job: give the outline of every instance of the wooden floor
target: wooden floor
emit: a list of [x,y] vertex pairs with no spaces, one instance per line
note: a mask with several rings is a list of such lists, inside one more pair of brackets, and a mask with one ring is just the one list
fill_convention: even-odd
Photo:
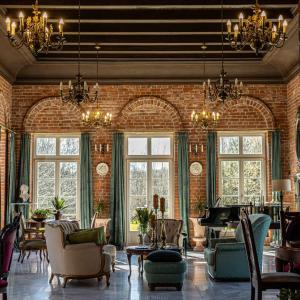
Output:
[[[248,282],[239,283],[217,282],[212,281],[208,276],[206,272],[206,266],[201,253],[189,252],[188,257],[188,270],[182,291],[178,292],[172,289],[163,289],[152,292],[149,291],[145,278],[138,275],[136,261],[133,261],[133,271],[130,284],[127,279],[128,271],[128,267],[125,254],[119,251],[116,272],[111,274],[111,286],[107,288],[104,281],[98,284],[96,279],[78,281],[73,279],[64,290],[55,278],[52,285],[47,284],[50,272],[50,266],[45,262],[40,262],[39,257],[34,254],[27,260],[25,259],[23,264],[17,263],[17,253],[14,257],[9,280],[8,297],[9,300],[43,300],[47,299],[52,300],[77,300],[114,299],[121,300],[125,299],[156,300],[164,300],[168,299],[175,300],[183,299],[192,300],[196,299],[219,300],[245,300],[250,299],[250,287]],[[269,272],[274,270],[274,250],[265,251],[264,260],[264,271]],[[277,290],[269,292],[265,292],[263,299],[276,299]]]

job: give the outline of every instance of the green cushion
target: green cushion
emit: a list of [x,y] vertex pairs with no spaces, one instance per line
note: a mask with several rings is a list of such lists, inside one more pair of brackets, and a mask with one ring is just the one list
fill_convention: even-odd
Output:
[[105,242],[104,227],[98,227],[100,228],[82,230],[75,232],[72,233],[67,236],[67,242],[68,240],[70,244],[76,244],[93,242],[97,244],[97,245],[104,244]]
[[183,260],[179,262],[152,262],[147,260],[146,262],[145,260],[144,268],[146,273],[161,274],[178,274],[185,273],[187,268],[186,266],[186,262]]

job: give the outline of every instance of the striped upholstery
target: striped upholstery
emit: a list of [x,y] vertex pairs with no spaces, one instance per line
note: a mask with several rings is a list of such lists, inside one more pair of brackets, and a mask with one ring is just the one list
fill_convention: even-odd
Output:
[[78,221],[60,220],[56,221],[52,221],[47,223],[49,225],[53,227],[55,227],[59,226],[64,234],[64,238],[65,237],[70,234],[74,232],[79,230],[80,229]]

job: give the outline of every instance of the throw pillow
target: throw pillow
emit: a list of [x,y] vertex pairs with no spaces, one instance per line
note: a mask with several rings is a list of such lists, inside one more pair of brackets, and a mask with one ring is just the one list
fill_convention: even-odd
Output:
[[68,240],[70,244],[76,244],[93,242],[97,244],[97,245],[104,244],[105,242],[104,227],[98,227],[100,228],[82,230],[75,232],[72,233],[67,236],[67,242]]
[[152,262],[179,262],[183,259],[178,251],[168,250],[158,250],[151,252],[146,258]]

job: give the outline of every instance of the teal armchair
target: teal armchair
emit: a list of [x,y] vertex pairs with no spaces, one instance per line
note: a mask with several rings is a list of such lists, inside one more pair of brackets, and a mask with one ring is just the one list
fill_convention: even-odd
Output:
[[[250,277],[249,268],[245,249],[241,224],[239,224],[236,230],[235,238],[229,238],[211,239],[208,246],[204,251],[204,256],[208,266],[208,273],[212,278],[220,280],[248,280]],[[268,231],[272,219],[268,215],[262,214],[253,214],[249,216],[252,225],[259,263],[260,269],[262,269],[262,261],[264,241]]]

